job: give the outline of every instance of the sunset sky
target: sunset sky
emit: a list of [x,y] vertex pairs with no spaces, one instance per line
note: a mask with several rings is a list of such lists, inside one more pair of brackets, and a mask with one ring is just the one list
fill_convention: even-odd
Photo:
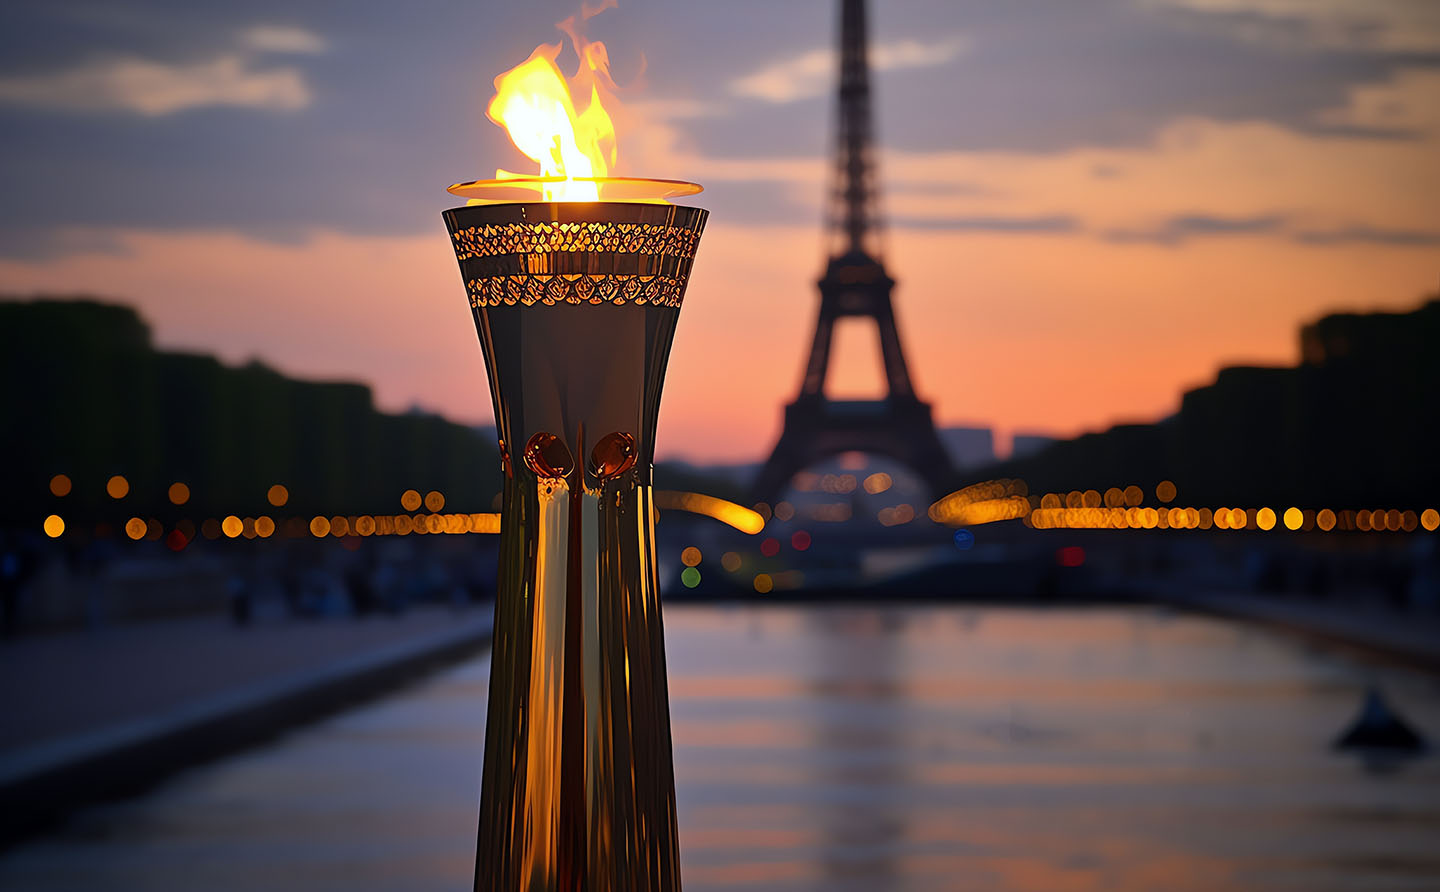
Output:
[[[1431,0],[893,0],[870,4],[886,251],[912,376],[941,423],[1068,435],[1165,415],[1223,364],[1296,362],[1296,327],[1328,311],[1410,307],[1440,284],[1440,4]],[[386,410],[422,406],[466,422],[490,418],[484,368],[439,211],[455,203],[444,185],[528,167],[484,112],[495,76],[561,35],[553,25],[579,9],[574,2],[40,2],[8,0],[0,27],[0,293],[90,293],[138,305],[163,346],[263,361],[297,377],[368,380]],[[820,220],[833,106],[836,0],[624,1],[589,22],[589,38],[605,41],[620,86],[620,172],[701,181],[712,215],[686,300],[662,410],[660,455],[704,461],[751,461],[767,453],[798,384],[819,298],[813,285],[823,266]],[[879,376],[874,334],[859,326],[841,331],[832,394],[871,394]]]

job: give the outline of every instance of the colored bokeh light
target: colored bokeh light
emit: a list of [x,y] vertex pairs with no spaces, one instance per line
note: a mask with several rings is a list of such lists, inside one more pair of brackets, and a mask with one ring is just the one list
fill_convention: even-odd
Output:
[[167,492],[167,496],[170,502],[175,505],[182,505],[188,502],[191,496],[190,490],[187,484],[178,481],[171,484]]
[[124,476],[116,475],[108,479],[106,486],[106,491],[109,496],[114,499],[122,499],[130,492],[130,484]]
[[69,494],[72,489],[72,481],[66,474],[58,474],[51,478],[49,484],[49,488],[52,494],[57,497],[63,497]]
[[693,566],[688,566],[681,574],[681,582],[688,588],[695,588],[701,582],[701,575],[698,569]]
[[702,559],[702,553],[696,546],[689,546],[682,551],[681,560],[684,565],[692,568],[698,565]]

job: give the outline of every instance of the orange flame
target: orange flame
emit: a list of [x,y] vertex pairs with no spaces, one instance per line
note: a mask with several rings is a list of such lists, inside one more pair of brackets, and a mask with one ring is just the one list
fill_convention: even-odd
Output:
[[[516,148],[540,165],[540,176],[562,178],[541,187],[544,201],[598,201],[599,185],[594,179],[606,177],[617,159],[615,127],[604,100],[614,103],[607,50],[601,41],[585,41],[571,18],[558,26],[570,37],[580,61],[576,75],[567,81],[556,62],[563,44],[540,44],[525,62],[495,78],[496,94],[487,108],[488,118],[505,128]],[[525,175],[497,169],[496,179],[509,179]],[[584,97],[588,101],[583,111],[577,111],[577,97]]]

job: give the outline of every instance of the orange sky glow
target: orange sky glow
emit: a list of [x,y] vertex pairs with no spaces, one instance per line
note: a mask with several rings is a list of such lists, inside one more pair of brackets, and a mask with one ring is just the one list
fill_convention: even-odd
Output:
[[[1154,420],[1176,409],[1183,390],[1209,382],[1222,364],[1294,364],[1298,326],[1329,311],[1408,308],[1440,284],[1440,246],[1423,236],[1440,224],[1440,72],[1417,67],[1360,87],[1321,117],[1334,126],[1403,128],[1421,138],[1336,138],[1265,121],[1176,118],[1141,146],[1053,151],[883,151],[879,158],[885,212],[902,224],[887,232],[885,260],[895,280],[897,315],[913,377],[942,425],[993,425],[1002,451],[1014,431],[1072,435],[1124,421]],[[409,235],[366,235],[313,226],[293,241],[270,241],[220,227],[68,227],[58,256],[0,258],[0,290],[12,293],[87,293],[131,301],[145,314],[166,348],[213,352],[234,363],[255,357],[298,377],[370,381],[382,408],[399,412],[416,404],[468,423],[490,419],[481,355],[439,212],[452,201],[435,182],[433,230]],[[661,419],[659,455],[707,462],[760,460],[778,436],[782,407],[796,393],[817,307],[824,158],[712,158],[685,137],[685,120],[708,110],[638,102],[619,121],[626,154],[622,172],[684,178],[707,184],[768,183],[789,201],[813,212],[813,223],[712,218],[699,253],[673,353]],[[832,395],[873,395],[880,374],[873,333],[841,330],[830,387]],[[1010,233],[962,222],[1001,218],[1060,222]],[[1234,226],[1177,227],[1176,219],[1231,220]]]

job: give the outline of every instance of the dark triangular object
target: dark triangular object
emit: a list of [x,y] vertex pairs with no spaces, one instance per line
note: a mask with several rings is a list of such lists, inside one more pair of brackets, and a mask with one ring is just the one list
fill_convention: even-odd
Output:
[[1360,713],[1348,729],[1338,737],[1334,744],[1337,749],[1356,750],[1383,750],[1400,753],[1421,753],[1428,747],[1423,737],[1392,709],[1378,689],[1370,686],[1367,690]]

